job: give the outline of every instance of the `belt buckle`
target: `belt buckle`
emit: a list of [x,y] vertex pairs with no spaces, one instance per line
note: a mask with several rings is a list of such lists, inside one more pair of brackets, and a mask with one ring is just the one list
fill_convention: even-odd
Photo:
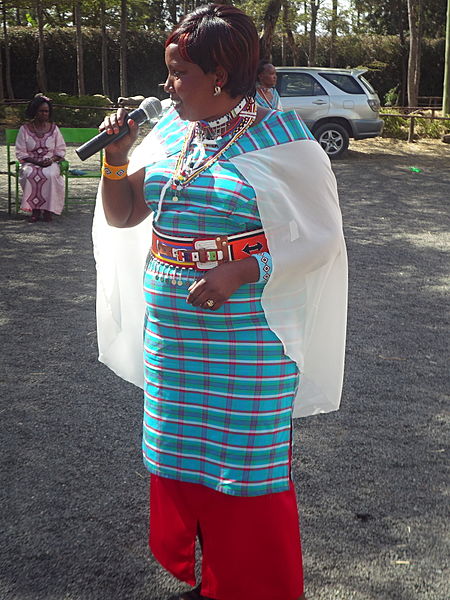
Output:
[[214,238],[193,240],[194,249],[191,253],[191,258],[198,270],[209,270],[219,265],[220,263],[228,261],[228,240],[227,236],[217,236]]

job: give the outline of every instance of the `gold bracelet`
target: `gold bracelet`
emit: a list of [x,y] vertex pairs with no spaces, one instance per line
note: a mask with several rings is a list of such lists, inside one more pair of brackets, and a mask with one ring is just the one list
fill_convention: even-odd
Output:
[[102,175],[106,178],[112,180],[119,180],[124,179],[127,175],[128,162],[123,165],[117,166],[109,165],[104,159],[102,167]]

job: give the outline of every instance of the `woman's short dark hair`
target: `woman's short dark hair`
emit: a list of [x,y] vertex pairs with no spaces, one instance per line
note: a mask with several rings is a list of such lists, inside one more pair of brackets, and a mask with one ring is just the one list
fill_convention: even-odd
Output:
[[259,76],[264,70],[266,66],[266,65],[271,64],[269,60],[265,59],[261,59],[258,64],[256,75],[258,79],[259,77]]
[[53,108],[51,99],[45,96],[41,95],[36,95],[29,103],[26,109],[25,114],[26,118],[33,119],[36,115],[39,108],[42,104],[47,103],[49,107],[49,120],[53,119],[52,118],[52,114]]
[[250,17],[236,7],[230,5],[208,4],[197,8],[186,16],[169,36],[166,42],[166,47],[170,44],[177,44],[180,54],[184,60],[194,63],[201,67],[204,73],[212,73],[219,66],[225,69],[229,78],[222,88],[234,98],[239,95],[254,95],[256,72],[259,55],[259,42],[256,28]]

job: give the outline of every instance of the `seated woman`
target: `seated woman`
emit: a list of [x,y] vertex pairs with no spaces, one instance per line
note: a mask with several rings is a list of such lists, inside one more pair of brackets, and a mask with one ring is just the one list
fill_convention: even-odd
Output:
[[21,164],[19,179],[23,192],[21,209],[32,213],[29,220],[32,223],[39,221],[42,212],[44,221],[52,221],[52,213],[61,214],[64,206],[64,180],[60,173],[59,162],[65,157],[66,145],[59,129],[52,121],[52,104],[50,99],[39,94],[29,104],[26,110],[26,117],[30,120],[20,128],[16,141],[16,155]]
[[282,110],[281,99],[275,87],[277,80],[276,68],[268,61],[263,59],[259,63],[257,71],[256,92],[255,99],[258,105],[268,109]]

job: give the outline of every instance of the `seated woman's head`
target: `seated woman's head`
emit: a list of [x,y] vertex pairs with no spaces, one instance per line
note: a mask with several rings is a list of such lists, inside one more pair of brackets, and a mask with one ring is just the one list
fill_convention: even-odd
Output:
[[190,120],[198,120],[208,117],[208,111],[214,110],[215,98],[223,94],[229,98],[238,100],[243,97],[254,93],[256,70],[259,57],[259,42],[256,29],[251,18],[234,6],[210,4],[198,8],[186,16],[169,36],[166,42],[166,63],[169,71],[164,90],[170,94],[176,108],[182,118]]
[[275,87],[277,80],[277,75],[276,70],[273,64],[269,61],[263,58],[259,63],[257,70],[257,80],[260,85],[267,88],[271,88]]
[[25,115],[29,119],[36,119],[40,121],[52,120],[53,107],[52,106],[52,101],[47,97],[39,94],[34,97],[29,103],[26,109]]

